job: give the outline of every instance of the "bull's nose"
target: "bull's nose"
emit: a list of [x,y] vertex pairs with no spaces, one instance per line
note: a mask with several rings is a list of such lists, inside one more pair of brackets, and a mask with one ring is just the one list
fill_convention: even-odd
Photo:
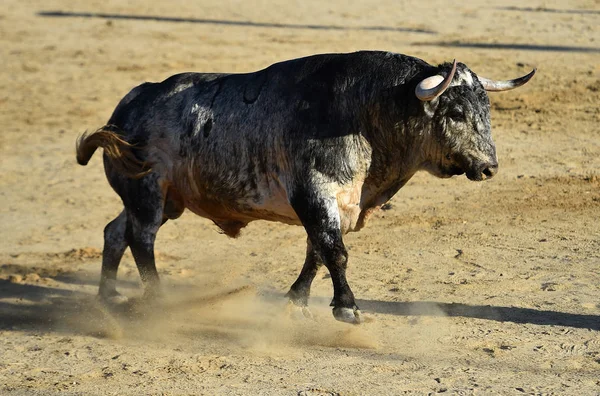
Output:
[[497,163],[492,163],[494,164],[488,164],[482,171],[482,172],[486,177],[486,179],[488,179],[492,177],[496,174],[498,170],[498,166]]

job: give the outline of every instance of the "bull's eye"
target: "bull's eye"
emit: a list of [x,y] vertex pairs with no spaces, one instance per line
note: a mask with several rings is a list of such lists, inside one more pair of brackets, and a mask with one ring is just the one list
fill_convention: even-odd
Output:
[[445,156],[446,160],[451,160],[451,154],[449,153],[448,152]]
[[464,112],[462,110],[455,108],[448,110],[447,116],[451,119],[456,122],[464,122],[466,119]]

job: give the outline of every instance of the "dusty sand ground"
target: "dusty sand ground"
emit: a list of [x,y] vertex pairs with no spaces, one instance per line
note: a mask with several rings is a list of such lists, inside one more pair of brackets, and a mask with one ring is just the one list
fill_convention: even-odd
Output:
[[[479,1],[448,7],[444,1],[300,2],[292,6],[285,1],[155,2],[29,0],[4,0],[0,12],[0,197],[0,393],[5,394],[356,394],[447,393],[514,394],[600,394],[600,7],[597,1],[532,1],[524,9],[521,2]],[[168,294],[163,304],[148,311],[133,303],[121,312],[108,312],[95,303],[104,225],[120,211],[120,201],[104,180],[100,154],[85,169],[74,162],[74,140],[80,132],[102,125],[120,98],[140,81],[158,81],[181,71],[252,71],[284,59],[324,52],[346,52],[361,49],[381,49],[417,55],[433,63],[456,58],[490,78],[512,78],[538,66],[538,75],[521,90],[491,95],[494,131],[501,172],[490,182],[472,183],[462,177],[443,181],[420,173],[392,201],[392,209],[378,214],[364,231],[346,237],[351,256],[349,278],[361,307],[374,320],[361,326],[349,326],[333,321],[328,304],[332,291],[325,271],[316,278],[311,303],[317,322],[297,321],[288,314],[283,296],[302,266],[305,239],[302,228],[263,222],[252,223],[236,241],[219,234],[210,222],[189,214],[164,226],[158,238],[159,266]],[[58,11],[196,18],[189,22],[40,16],[38,11]],[[134,299],[142,293],[131,255],[126,255],[120,274],[120,289]],[[358,29],[369,25],[390,29]]]

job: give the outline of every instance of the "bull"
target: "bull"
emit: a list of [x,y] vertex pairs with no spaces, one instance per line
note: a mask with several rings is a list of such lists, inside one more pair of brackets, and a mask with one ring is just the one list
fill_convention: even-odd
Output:
[[124,299],[116,290],[117,269],[126,247],[131,249],[148,298],[158,295],[160,288],[154,253],[155,238],[162,223],[180,217],[185,209],[213,221],[224,234],[235,238],[250,221],[267,220],[303,226],[308,236],[306,257],[301,272],[286,296],[306,313],[311,284],[319,268],[324,264],[331,276],[334,292],[331,304],[336,320],[358,324],[362,318],[346,276],[348,253],[342,238],[346,233],[362,229],[373,212],[391,198],[417,171],[424,170],[442,178],[463,174],[475,182],[493,177],[498,168],[495,146],[491,136],[490,105],[486,91],[502,91],[518,87],[529,81],[536,71],[514,80],[495,81],[479,77],[464,64],[455,62],[433,66],[420,59],[396,53],[363,51],[349,54],[323,54],[276,63],[258,72],[243,74],[182,73],[158,83],[145,83],[134,88],[120,101],[105,127],[79,137],[76,148],[78,164],[86,165],[98,147],[104,148],[103,161],[108,182],[123,201],[124,210],[105,227],[99,298],[112,303]]

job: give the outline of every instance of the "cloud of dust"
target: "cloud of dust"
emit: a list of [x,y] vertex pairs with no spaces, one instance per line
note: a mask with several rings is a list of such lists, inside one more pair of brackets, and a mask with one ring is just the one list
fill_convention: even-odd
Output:
[[310,308],[315,320],[305,318],[299,309],[290,304],[285,297],[256,289],[248,285],[223,285],[205,280],[201,286],[175,284],[164,288],[164,298],[152,304],[139,299],[133,299],[119,307],[108,308],[91,297],[79,301],[76,308],[60,314],[57,323],[65,330],[97,336],[125,340],[140,340],[165,344],[180,345],[195,341],[208,341],[215,349],[237,347],[260,354],[273,355],[287,354],[296,347],[309,346],[319,346],[335,348],[378,348],[379,342],[371,322],[357,326],[338,322],[333,318],[330,307],[323,304],[312,304]]

